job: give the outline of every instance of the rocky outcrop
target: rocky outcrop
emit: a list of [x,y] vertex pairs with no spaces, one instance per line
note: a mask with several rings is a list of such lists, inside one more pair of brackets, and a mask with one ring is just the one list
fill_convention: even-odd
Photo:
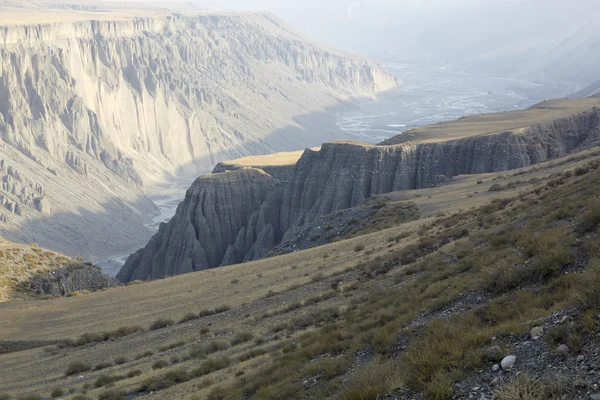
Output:
[[[146,188],[177,176],[205,173],[218,161],[253,154],[301,148],[339,137],[341,131],[333,128],[321,131],[306,130],[297,122],[300,115],[309,119],[346,99],[371,96],[396,86],[396,80],[378,64],[324,48],[300,36],[278,19],[268,14],[214,13],[170,13],[165,10],[118,15],[122,11],[104,10],[101,18],[79,9],[76,13],[66,10],[58,22],[36,23],[36,18],[53,21],[41,11],[30,18],[23,11],[23,23],[0,22],[0,48],[0,159],[19,170],[23,180],[1,176],[0,203],[4,217],[0,218],[0,232],[15,240],[39,243],[47,247],[95,259],[125,251],[146,241],[151,233],[143,226],[158,211],[144,195]],[[43,196],[28,187],[27,179],[47,188]],[[85,234],[88,241],[72,240]]]
[[[600,110],[591,110],[571,117],[517,130],[471,137],[457,140],[385,146],[372,146],[357,142],[343,141],[324,144],[319,151],[306,150],[295,166],[287,182],[281,183],[262,170],[245,168],[200,178],[188,192],[174,219],[160,229],[147,246],[130,257],[117,277],[125,283],[132,279],[150,279],[261,258],[277,244],[294,240],[304,228],[318,217],[340,210],[357,206],[373,195],[395,191],[433,187],[446,182],[456,175],[496,172],[520,168],[565,155],[573,151],[600,143]],[[236,190],[227,196],[219,196],[218,208],[212,200],[214,193],[222,193],[224,177],[235,183]],[[232,223],[231,213],[241,218]],[[240,196],[243,192],[245,201],[240,202]],[[261,194],[247,195],[256,191]]]
[[257,240],[274,244],[274,237],[267,238],[263,228],[271,223],[270,216],[260,212],[261,205],[278,186],[278,181],[261,170],[246,168],[232,173],[228,172],[204,176],[198,179],[187,192],[185,199],[179,206],[175,215],[168,223],[161,224],[159,231],[151,240],[146,249],[137,252],[130,256],[127,264],[138,266],[134,268],[123,268],[116,277],[123,282],[139,279],[150,279],[241,262],[252,249]]
[[38,296],[66,296],[77,292],[86,291],[95,291],[118,286],[119,282],[115,279],[103,274],[99,267],[86,264],[77,264],[56,269],[49,273],[41,274],[31,277],[28,281],[21,284],[22,287]]

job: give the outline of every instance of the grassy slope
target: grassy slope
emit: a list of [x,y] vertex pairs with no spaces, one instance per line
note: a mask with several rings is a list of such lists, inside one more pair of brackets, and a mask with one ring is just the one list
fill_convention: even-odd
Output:
[[[458,177],[452,184],[439,188],[387,195],[391,206],[408,199],[420,206],[422,218],[386,230],[279,257],[80,296],[49,301],[17,302],[0,305],[1,319],[15,323],[0,325],[0,340],[73,340],[85,333],[111,332],[107,341],[87,336],[84,346],[48,347],[0,355],[0,383],[0,392],[49,394],[54,387],[69,389],[88,398],[96,398],[107,390],[97,378],[121,376],[112,390],[138,392],[150,398],[238,398],[242,391],[260,399],[292,398],[304,394],[319,398],[335,395],[345,399],[372,398],[406,384],[402,390],[414,390],[435,399],[450,396],[453,382],[479,366],[481,353],[492,336],[502,337],[505,332],[526,331],[531,320],[550,314],[553,310],[575,304],[585,316],[584,308],[597,306],[580,302],[592,299],[579,279],[596,250],[594,230],[581,231],[581,220],[596,201],[600,173],[597,169],[582,175],[559,178],[561,174],[600,158],[597,152],[590,151],[519,171],[505,173]],[[477,309],[449,313],[447,319],[433,319],[441,310],[450,309],[472,292],[486,300]],[[108,362],[109,368],[64,376],[69,364],[78,360],[92,367]],[[175,324],[188,314],[226,305],[230,310]],[[159,319],[171,319],[172,326],[149,331],[150,324]],[[140,326],[141,331],[121,337],[116,328]],[[570,252],[576,236],[584,245]],[[154,370],[157,360],[172,366]],[[564,268],[581,275],[561,275]],[[218,351],[207,356],[211,342]],[[247,332],[252,340],[237,336]],[[380,361],[363,366],[378,356]],[[488,191],[495,184],[500,190]]]
[[490,114],[483,114],[461,118],[453,121],[417,128],[391,138],[382,143],[389,145],[417,141],[421,142],[453,140],[473,136],[516,130],[530,126],[546,123],[600,106],[600,99],[596,98],[588,99],[558,99],[545,101],[527,109],[523,110]]

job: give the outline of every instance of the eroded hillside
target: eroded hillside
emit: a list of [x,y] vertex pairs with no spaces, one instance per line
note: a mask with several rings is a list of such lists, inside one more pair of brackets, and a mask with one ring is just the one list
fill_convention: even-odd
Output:
[[[526,393],[533,400],[563,399],[588,400],[598,393],[595,376],[588,372],[600,362],[598,281],[598,259],[600,156],[597,148],[514,171],[460,176],[445,186],[379,195],[383,211],[403,210],[402,205],[416,204],[422,215],[380,231],[281,256],[112,289],[82,296],[46,301],[0,304],[0,315],[15,323],[0,325],[0,346],[10,351],[0,355],[0,393],[6,397],[43,395],[72,399],[124,399],[130,397],[180,399],[272,399],[336,398],[348,400],[401,399],[480,399],[515,400],[514,393]],[[363,221],[368,224],[378,218],[369,214]]]
[[[151,279],[258,259],[268,253],[275,246],[293,241],[304,228],[321,216],[360,205],[371,196],[391,192],[435,187],[449,182],[458,175],[507,171],[536,164],[596,145],[600,139],[600,99],[547,101],[526,111],[477,116],[411,131],[396,138],[397,144],[374,146],[356,142],[340,141],[324,144],[318,151],[306,150],[295,164],[263,166],[252,174],[231,164],[218,165],[216,171],[226,171],[199,178],[191,187],[173,219],[161,227],[146,247],[131,255],[117,277],[124,282],[139,279]],[[249,211],[245,196],[224,196],[224,192],[231,186],[240,184],[255,188],[272,187],[262,194],[263,200]]]
[[[4,176],[0,230],[12,239],[31,241],[88,257],[112,254],[133,247],[149,235],[143,224],[157,211],[143,195],[145,188],[180,175],[207,171],[220,160],[252,154],[284,150],[319,144],[323,139],[339,137],[339,132],[326,117],[326,109],[350,98],[369,97],[396,86],[395,80],[377,64],[321,47],[302,37],[271,15],[259,14],[169,13],[162,10],[140,11],[139,16],[129,10],[109,11],[89,10],[6,13],[0,33],[0,154]],[[85,230],[88,244],[77,239]]]

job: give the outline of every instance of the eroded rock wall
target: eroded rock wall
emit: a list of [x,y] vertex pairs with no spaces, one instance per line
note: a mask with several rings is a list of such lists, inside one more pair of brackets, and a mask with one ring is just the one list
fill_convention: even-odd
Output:
[[[316,217],[359,205],[372,195],[395,191],[433,187],[447,182],[456,175],[496,172],[524,167],[565,155],[573,151],[598,144],[600,140],[600,111],[595,110],[532,127],[456,140],[387,146],[373,146],[355,142],[337,142],[324,144],[319,151],[306,150],[289,176],[289,180],[282,183],[262,170],[245,168],[203,177],[191,188],[172,221],[161,228],[148,245],[130,257],[117,277],[125,282],[131,279],[150,279],[261,258],[277,244],[290,239],[299,232],[301,227],[314,221]],[[222,197],[219,203],[210,202],[208,215],[206,208],[206,193],[221,193],[224,179],[235,184],[236,192]],[[248,201],[240,201],[239,193],[257,190],[260,196],[246,196]],[[232,223],[229,215],[232,211],[245,217]],[[208,251],[212,254],[210,260],[203,255]],[[227,234],[223,235],[220,229],[227,229]],[[211,216],[198,218],[194,215]]]
[[[327,50],[296,34],[282,22],[267,14],[204,14],[164,14],[153,17],[86,20],[38,24],[0,26],[0,159],[19,170],[24,178],[47,189],[44,198],[31,187],[21,188],[10,176],[0,192],[5,212],[0,213],[0,232],[15,240],[36,241],[51,248],[57,247],[48,237],[57,238],[66,245],[57,249],[72,254],[95,254],[99,257],[128,249],[133,239],[131,226],[146,240],[148,232],[142,224],[157,211],[143,195],[146,187],[180,175],[206,173],[218,161],[247,155],[311,146],[325,138],[334,139],[340,131],[303,131],[294,118],[320,112],[344,99],[370,96],[396,86],[396,80],[378,64]],[[60,213],[85,215],[69,227],[48,224],[44,232],[38,234],[41,214],[52,217]],[[71,231],[89,238],[91,249],[83,248],[66,237]],[[87,233],[101,222],[103,212],[110,221],[91,235]],[[36,230],[22,227],[35,220]],[[108,244],[111,239],[124,247]],[[129,228],[119,225],[121,219]]]

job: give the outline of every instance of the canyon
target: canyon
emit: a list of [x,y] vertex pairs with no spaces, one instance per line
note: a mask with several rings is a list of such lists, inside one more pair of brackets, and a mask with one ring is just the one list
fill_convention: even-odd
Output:
[[512,170],[533,165],[597,145],[600,138],[600,99],[558,100],[544,102],[524,111],[476,116],[408,131],[377,146],[351,141],[337,141],[323,144],[319,150],[306,149],[295,163],[289,152],[283,162],[276,155],[218,164],[214,173],[201,177],[191,186],[173,218],[166,224],[161,225],[158,232],[144,248],[130,256],[116,278],[123,282],[152,279],[259,259],[266,255],[275,245],[292,240],[302,228],[320,216],[359,205],[371,196],[390,192],[428,188],[450,183],[454,177],[466,174],[479,174]]
[[97,261],[145,244],[154,231],[147,226],[160,211],[146,195],[159,185],[210,171],[217,162],[253,154],[293,150],[340,138],[343,134],[331,120],[331,110],[344,101],[373,98],[377,93],[397,87],[398,82],[377,63],[331,49],[304,38],[276,17],[266,14],[193,11],[170,12],[159,9],[130,10],[88,7],[21,10],[12,2],[8,11],[1,10],[0,58],[0,233],[13,241],[34,242],[51,249]]

